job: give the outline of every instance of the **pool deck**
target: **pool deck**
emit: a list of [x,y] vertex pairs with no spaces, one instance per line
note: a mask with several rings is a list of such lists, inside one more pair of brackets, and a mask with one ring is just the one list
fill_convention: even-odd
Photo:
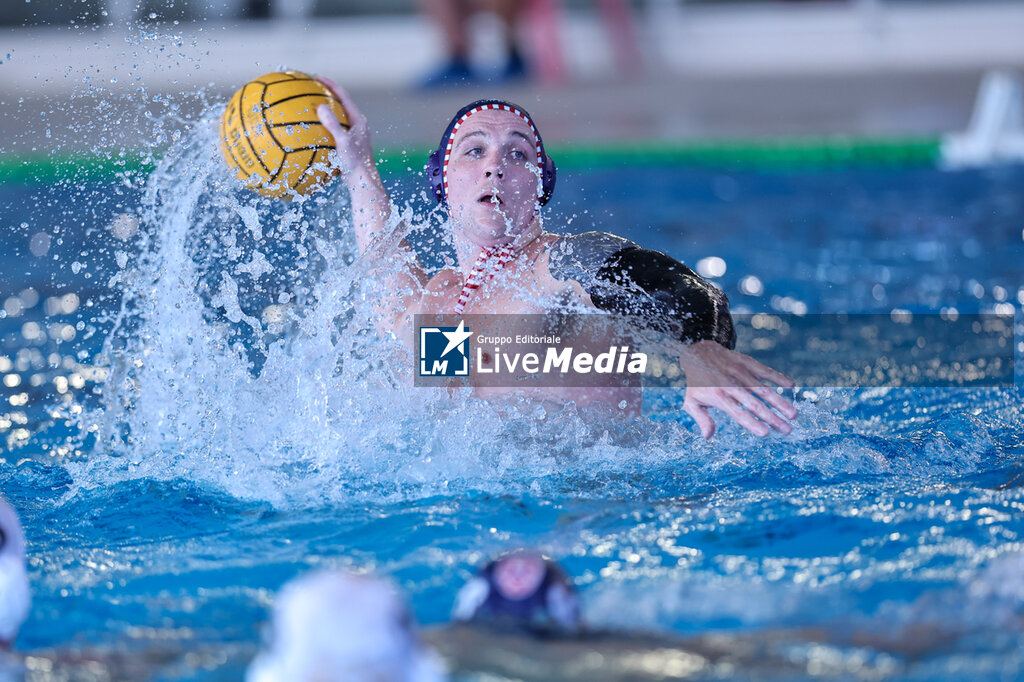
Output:
[[[175,110],[162,126],[167,131],[195,118],[203,100],[217,103],[250,77],[284,66],[327,75],[349,88],[371,122],[377,146],[391,151],[433,144],[452,110],[479,96],[500,96],[522,103],[542,123],[546,139],[564,142],[623,140],[693,140],[832,135],[887,137],[933,135],[965,128],[981,74],[996,67],[1024,73],[1024,3],[945,3],[936,7],[905,5],[882,9],[874,2],[685,8],[639,17],[636,28],[644,67],[629,72],[617,68],[600,18],[588,13],[565,15],[562,28],[566,80],[422,92],[410,86],[440,57],[440,43],[433,30],[416,16],[326,19],[314,23],[255,22],[233,25],[192,24],[129,32],[111,27],[3,29],[0,53],[0,150],[20,154],[142,147],[159,136],[161,116]],[[478,22],[476,53],[481,61],[495,63],[498,27],[484,19]]]

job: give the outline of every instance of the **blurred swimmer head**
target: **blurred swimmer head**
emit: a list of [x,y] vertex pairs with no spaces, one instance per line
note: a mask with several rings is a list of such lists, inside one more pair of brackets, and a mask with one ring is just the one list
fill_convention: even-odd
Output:
[[246,682],[439,682],[445,679],[437,655],[421,642],[408,609],[391,585],[381,579],[338,572],[319,571],[295,578],[282,588],[273,609],[269,641],[251,664],[246,675]]
[[536,631],[573,631],[582,627],[578,597],[565,572],[553,561],[535,552],[520,551],[508,554],[489,563],[461,589],[457,596],[453,616],[457,621],[480,623],[501,627],[523,628]]
[[999,615],[1024,613],[1024,552],[1008,552],[993,558],[984,567],[970,575],[967,581],[967,594],[972,602],[983,606],[987,616],[993,623]]
[[30,594],[25,562],[25,541],[21,525],[17,514],[7,502],[0,498],[0,647],[9,648],[16,637],[21,625],[27,616],[30,606]]

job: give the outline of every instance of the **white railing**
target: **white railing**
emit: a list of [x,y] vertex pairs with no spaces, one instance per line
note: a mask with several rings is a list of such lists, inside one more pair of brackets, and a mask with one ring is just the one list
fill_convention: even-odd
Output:
[[967,131],[946,136],[942,145],[942,161],[947,168],[960,168],[990,165],[1000,163],[1015,163],[1024,162],[1024,88],[1020,78],[1011,72],[993,71],[986,74],[981,83]]

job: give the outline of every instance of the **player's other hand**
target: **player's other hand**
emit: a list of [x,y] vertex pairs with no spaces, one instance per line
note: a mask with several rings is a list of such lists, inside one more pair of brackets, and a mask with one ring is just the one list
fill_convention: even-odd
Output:
[[783,434],[791,433],[792,428],[789,422],[797,417],[796,407],[763,382],[770,382],[784,388],[792,388],[794,384],[792,379],[758,362],[749,356],[728,349],[713,341],[700,341],[686,347],[680,355],[680,363],[687,377],[687,388],[683,408],[696,422],[704,438],[709,438],[715,433],[715,423],[708,410],[714,407],[722,410],[750,432],[762,437],[769,435],[771,428]]

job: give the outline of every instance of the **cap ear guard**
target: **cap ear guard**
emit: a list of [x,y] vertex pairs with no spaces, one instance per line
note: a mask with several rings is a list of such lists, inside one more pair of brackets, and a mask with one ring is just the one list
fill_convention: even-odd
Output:
[[546,205],[550,200],[552,196],[557,176],[557,169],[551,157],[545,153],[543,158],[544,160],[541,171],[542,175],[542,192],[539,198],[539,202],[541,206]]
[[473,578],[462,587],[457,594],[452,615],[455,620],[465,622],[471,621],[477,612],[490,596],[491,591],[489,582],[483,578],[478,576]]
[[566,584],[556,582],[547,589],[547,602],[548,612],[553,620],[563,628],[574,629],[581,627],[579,600]]
[[427,165],[427,175],[434,197],[439,204],[445,201],[442,173],[442,149],[436,149],[430,154]]

